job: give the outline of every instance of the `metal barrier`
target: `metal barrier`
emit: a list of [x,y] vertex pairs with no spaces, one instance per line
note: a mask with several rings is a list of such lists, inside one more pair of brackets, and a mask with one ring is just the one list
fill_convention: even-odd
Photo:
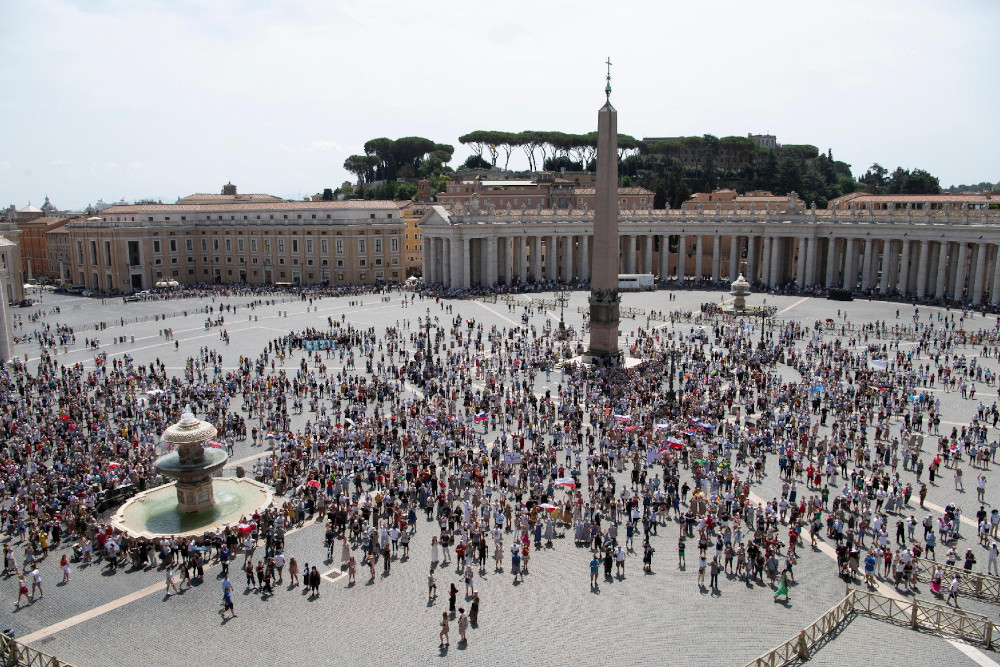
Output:
[[956,636],[969,641],[985,644],[986,648],[991,648],[996,625],[987,616],[971,613],[945,605],[918,599],[908,600],[889,597],[876,593],[848,588],[848,597],[855,612],[869,614],[873,616],[908,624],[913,629],[926,629]]
[[982,573],[978,573],[930,560],[914,557],[915,575],[918,579],[932,580],[935,568],[941,568],[943,576],[942,585],[946,587],[957,574],[959,578],[959,593],[970,597],[974,597],[996,602],[1000,602],[1000,577]]
[[5,634],[0,633],[0,655],[5,666],[15,667],[72,667],[71,665],[58,659],[19,642]]

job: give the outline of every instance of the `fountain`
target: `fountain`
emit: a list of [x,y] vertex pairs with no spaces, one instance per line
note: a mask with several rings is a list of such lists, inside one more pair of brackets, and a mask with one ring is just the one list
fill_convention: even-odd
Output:
[[154,464],[160,474],[175,481],[138,494],[121,507],[111,521],[115,527],[134,536],[153,537],[164,535],[198,535],[236,521],[268,506],[273,498],[271,490],[264,484],[249,479],[213,478],[226,464],[230,456],[219,446],[204,447],[218,432],[214,426],[198,419],[190,412],[185,412],[179,422],[168,427],[163,435],[162,442],[176,448],[159,458]]

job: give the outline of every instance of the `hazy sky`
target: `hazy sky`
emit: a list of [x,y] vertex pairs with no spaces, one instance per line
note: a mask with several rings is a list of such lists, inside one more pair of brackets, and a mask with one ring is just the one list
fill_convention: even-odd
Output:
[[[856,176],[872,163],[928,169],[946,185],[1000,179],[997,139],[1000,3],[990,0],[785,2],[536,0],[532,2],[285,0],[281,2],[214,0],[3,0],[0,13],[0,205],[41,204],[46,193],[59,208],[79,208],[97,200],[161,198],[166,202],[193,192],[216,192],[229,179],[243,192],[265,192],[287,197],[312,194],[350,178],[341,165],[371,137],[417,135],[456,145],[455,166],[469,154],[456,137],[474,129],[592,131],[603,99],[604,59],[610,55],[620,131],[636,136],[776,134],[781,143],[810,143],[853,165]],[[527,165],[522,154],[510,166]]]

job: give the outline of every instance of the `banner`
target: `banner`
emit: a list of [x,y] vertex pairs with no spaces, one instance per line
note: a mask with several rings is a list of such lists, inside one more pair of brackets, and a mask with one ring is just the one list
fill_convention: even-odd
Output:
[[509,464],[521,464],[522,460],[522,456],[520,452],[504,452],[504,463]]

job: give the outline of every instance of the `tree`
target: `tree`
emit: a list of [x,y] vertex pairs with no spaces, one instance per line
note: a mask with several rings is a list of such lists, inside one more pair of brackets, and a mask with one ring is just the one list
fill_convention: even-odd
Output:
[[[529,170],[536,171],[535,150],[541,145],[543,145],[539,132],[533,131],[524,131],[517,134],[517,141],[524,151],[528,160]],[[542,163],[544,163],[544,150],[543,155]]]
[[481,131],[476,131],[460,136],[458,139],[461,144],[466,145],[473,151],[473,154],[479,156],[481,159],[483,153],[486,148],[487,143]]
[[859,182],[863,183],[866,187],[868,192],[872,194],[884,194],[887,184],[886,176],[889,172],[878,163],[874,163],[863,176],[859,178]]
[[798,160],[790,156],[782,158],[778,166],[776,181],[776,194],[787,194],[793,191],[798,192],[802,192],[802,174]]
[[334,196],[332,188],[324,188],[322,195],[322,201],[334,201]]
[[374,170],[379,161],[377,157],[366,155],[352,155],[345,159],[343,167],[345,170],[356,175],[358,179],[359,186],[363,185],[374,180]]
[[463,165],[463,168],[468,169],[480,169],[489,170],[492,166],[490,163],[483,159],[481,155],[473,153],[466,160]]

